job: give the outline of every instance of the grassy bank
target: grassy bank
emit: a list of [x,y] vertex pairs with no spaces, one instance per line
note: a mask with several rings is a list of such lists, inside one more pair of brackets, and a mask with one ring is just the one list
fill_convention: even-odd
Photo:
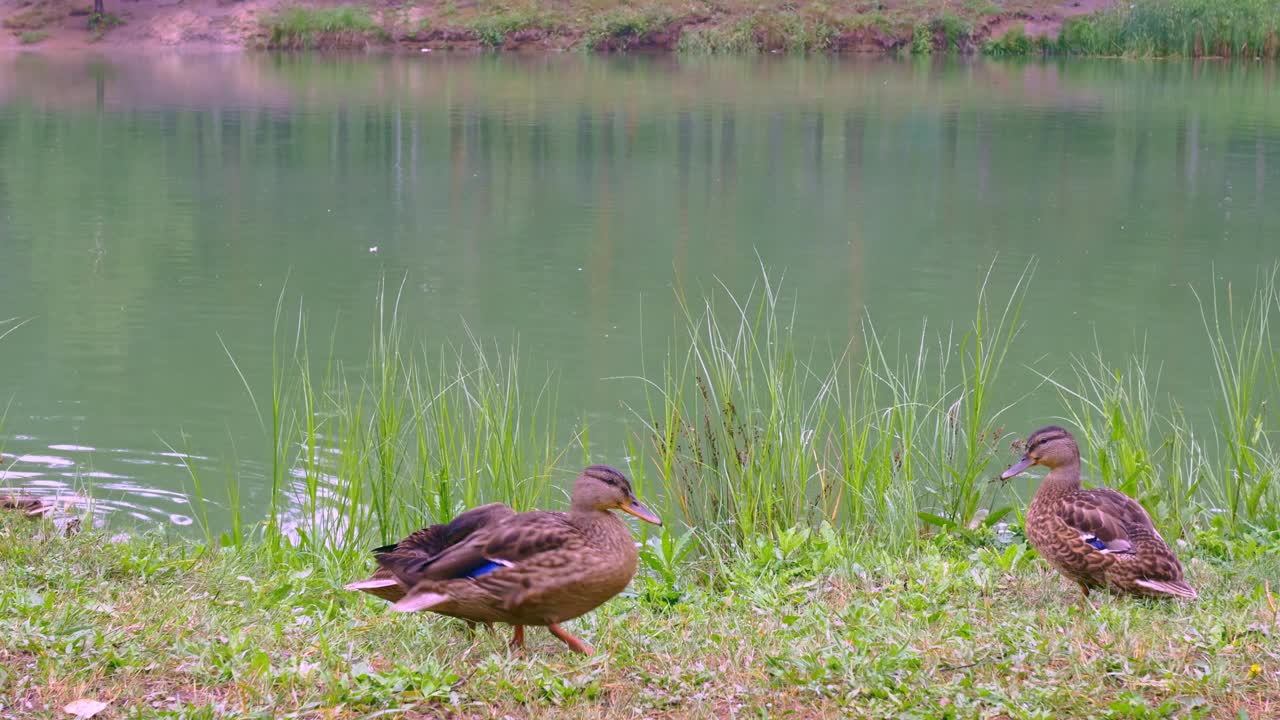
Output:
[[383,40],[431,46],[505,48],[542,47],[593,51],[664,50],[693,54],[785,52],[873,52],[922,55],[983,53],[998,56],[1046,55],[1224,57],[1275,57],[1280,48],[1277,32],[1280,9],[1268,0],[1141,0],[1106,6],[1099,12],[1077,17],[1066,3],[1026,1],[1010,2],[831,4],[820,2],[788,3],[777,7],[720,3],[681,5],[655,0],[609,7],[520,5],[478,6],[462,9],[452,3],[382,8],[377,22],[363,6],[315,9],[291,8],[264,21],[271,47],[352,46]]
[[311,0],[261,0],[236,7],[210,0],[190,0],[182,6],[151,0],[112,5],[101,19],[89,15],[85,4],[66,0],[32,3],[27,0],[0,0],[0,22],[17,44],[117,43],[136,47],[151,41],[167,46],[188,37],[194,42],[288,49],[337,49],[390,48],[619,51],[663,51],[690,54],[741,53],[840,53],[1042,55],[1275,57],[1280,48],[1277,32],[1280,12],[1271,0],[1144,0],[1079,4],[1065,0],[943,0],[830,3],[820,0],[763,4],[729,0],[678,2],[664,0],[535,2],[465,3],[443,0],[336,4]]
[[316,8],[294,6],[263,18],[263,42],[269,47],[360,47],[391,42],[439,48],[542,49],[597,51],[660,50],[699,54],[722,53],[861,51],[883,52],[903,48],[914,27],[921,23],[939,25],[939,42],[972,51],[982,28],[1002,12],[994,3],[966,3],[961,7],[917,5],[881,9],[808,2],[775,7],[732,3],[671,3],[661,0],[599,5],[518,3],[471,5],[448,2],[383,6],[375,13],[363,5]]
[[389,40],[390,36],[363,6],[342,5],[344,6],[317,8],[291,7],[267,18],[264,23],[268,33],[267,44],[273,48],[307,49],[326,47],[348,47],[373,42]]
[[433,47],[508,49],[532,48],[593,51],[663,50],[692,54],[794,52],[865,52],[968,53],[980,51],[991,30],[1009,19],[1057,9],[1053,0],[1024,0],[947,3],[829,4],[821,2],[786,3],[775,6],[740,3],[671,3],[664,0],[647,0],[636,3],[547,6],[543,4],[459,5],[452,2],[383,6],[375,13],[360,4],[327,8],[292,7],[263,19],[264,41],[268,47],[357,47],[386,42]]
[[[533,651],[510,653],[502,635],[471,635],[463,625],[438,618],[396,616],[377,601],[339,588],[370,570],[369,549],[467,506],[500,499],[520,509],[561,505],[561,482],[594,456],[587,427],[557,428],[555,379],[531,375],[516,353],[473,340],[462,348],[426,349],[403,326],[396,286],[381,292],[368,359],[353,369],[333,360],[328,333],[313,334],[304,309],[283,292],[275,312],[272,384],[244,387],[261,423],[269,492],[190,472],[200,538],[119,537],[95,528],[69,538],[17,517],[0,518],[0,713],[57,715],[62,704],[84,696],[110,703],[113,716],[362,716],[378,711],[470,717],[726,717],[1268,717],[1280,700],[1276,589],[1280,589],[1280,457],[1272,444],[1280,381],[1272,329],[1280,301],[1274,269],[1246,293],[1213,284],[1200,290],[1204,349],[1214,364],[1219,400],[1211,427],[1196,427],[1158,387],[1158,373],[1141,354],[1114,364],[1100,354],[1076,358],[1069,373],[1042,377],[1060,401],[1044,411],[1077,429],[1093,480],[1139,497],[1180,554],[1203,599],[1188,605],[1107,597],[1095,613],[1027,547],[1020,528],[1024,503],[992,478],[1016,455],[1002,418],[1022,396],[1008,389],[1005,358],[1022,325],[1021,302],[1033,276],[1030,268],[1009,288],[980,287],[970,324],[891,339],[868,320],[848,347],[797,338],[790,294],[767,274],[751,289],[682,297],[664,365],[618,381],[643,386],[645,401],[634,408],[626,470],[642,498],[668,520],[660,534],[640,529],[642,570],[626,595],[572,624],[602,655],[580,660],[537,633]],[[266,520],[244,508],[266,506]]]
[[1066,22],[1054,47],[1055,51],[1067,54],[1150,57],[1204,57],[1275,58],[1280,49],[1277,31],[1280,26],[1280,4],[1267,0],[1140,0],[1118,6],[1115,10]]
[[366,717],[385,710],[393,717],[591,717],[1236,718],[1269,718],[1280,698],[1280,654],[1273,638],[1279,627],[1272,594],[1280,572],[1275,538],[1249,537],[1210,545],[1219,551],[1184,550],[1190,579],[1202,588],[1202,600],[1190,605],[1101,597],[1097,612],[1075,605],[1076,591],[1035,559],[1017,534],[984,533],[964,542],[944,537],[905,556],[824,534],[798,535],[779,549],[750,547],[681,565],[673,579],[646,568],[627,594],[569,625],[600,651],[593,659],[572,655],[542,630],[534,630],[525,652],[507,650],[507,633],[470,632],[463,623],[437,617],[396,615],[371,597],[341,591],[340,585],[368,566],[324,566],[296,554],[286,563],[260,546],[210,550],[157,536],[113,538],[91,530],[69,539],[36,537],[28,519],[0,516],[0,716],[63,718],[62,706],[81,697],[108,703],[100,717]]

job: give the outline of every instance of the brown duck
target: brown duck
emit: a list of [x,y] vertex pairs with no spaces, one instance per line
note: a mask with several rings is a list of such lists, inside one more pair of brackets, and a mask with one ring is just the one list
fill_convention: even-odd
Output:
[[515,626],[513,646],[522,646],[524,625],[543,625],[575,651],[590,655],[594,650],[558,625],[562,622],[583,615],[625,589],[637,569],[636,545],[627,526],[609,510],[619,510],[660,526],[661,520],[638,502],[628,480],[615,468],[598,465],[586,468],[574,482],[570,512],[534,511],[505,516],[497,509],[476,522],[448,529],[464,517],[455,518],[440,534],[453,541],[436,554],[390,550],[375,555],[382,570],[389,571],[407,592],[392,607],[399,612],[426,610],[478,622],[504,622]]
[[7,495],[0,495],[0,509],[20,511],[29,516],[43,515],[52,505],[47,499],[35,496],[23,495]]
[[1081,484],[1079,447],[1070,433],[1061,427],[1051,426],[1038,429],[1028,437],[1024,457],[1000,476],[1006,480],[1037,464],[1050,468],[1034,495],[1026,518],[1026,534],[1032,546],[1063,575],[1078,583],[1087,600],[1090,588],[1101,588],[1150,597],[1197,598],[1197,591],[1185,581],[1180,562],[1153,525],[1150,516],[1138,502],[1117,491],[1106,488],[1084,490]]

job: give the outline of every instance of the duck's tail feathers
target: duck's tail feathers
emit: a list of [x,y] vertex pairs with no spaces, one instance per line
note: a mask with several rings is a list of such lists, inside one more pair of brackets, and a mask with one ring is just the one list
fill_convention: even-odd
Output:
[[393,577],[384,577],[382,578],[372,578],[360,581],[350,583],[344,586],[344,590],[368,592],[379,589],[396,586],[399,582]]
[[1163,581],[1139,579],[1136,584],[1155,593],[1192,600],[1197,599],[1198,594],[1194,587],[1184,581]]
[[392,609],[398,612],[413,612],[431,608],[449,600],[449,596],[440,593],[428,592],[411,593],[392,605]]

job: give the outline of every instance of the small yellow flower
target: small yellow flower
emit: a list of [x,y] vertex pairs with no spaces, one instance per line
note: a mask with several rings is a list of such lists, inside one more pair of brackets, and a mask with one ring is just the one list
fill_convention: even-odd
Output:
[[1259,664],[1253,663],[1249,668],[1249,672],[1250,678],[1260,674],[1262,668]]

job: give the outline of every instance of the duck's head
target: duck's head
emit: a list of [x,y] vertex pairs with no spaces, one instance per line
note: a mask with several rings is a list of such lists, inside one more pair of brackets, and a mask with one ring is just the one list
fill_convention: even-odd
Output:
[[617,469],[604,465],[594,465],[586,468],[577,478],[572,493],[572,505],[575,510],[598,511],[618,510],[632,515],[646,522],[662,526],[661,519],[641,504],[636,497],[627,478]]
[[1033,432],[1026,440],[1026,449],[1023,457],[1000,476],[1004,480],[1010,479],[1033,465],[1041,465],[1051,469],[1079,462],[1079,450],[1076,442],[1068,431],[1058,426],[1047,426]]

